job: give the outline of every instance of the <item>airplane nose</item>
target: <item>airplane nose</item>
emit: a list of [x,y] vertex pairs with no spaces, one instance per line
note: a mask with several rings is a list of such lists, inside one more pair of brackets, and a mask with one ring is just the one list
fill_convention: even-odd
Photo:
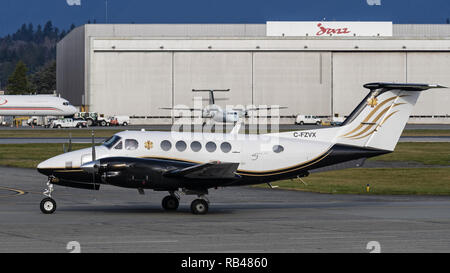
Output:
[[81,170],[82,168],[85,172],[92,173],[96,173],[97,168],[100,166],[100,161],[98,160],[94,161],[92,161],[85,163],[81,165]]
[[39,173],[46,175],[50,175],[52,172],[51,168],[50,167],[49,160],[46,160],[38,164],[37,169]]
[[77,113],[78,111],[78,109],[76,107],[72,106],[71,106],[69,111],[73,114]]

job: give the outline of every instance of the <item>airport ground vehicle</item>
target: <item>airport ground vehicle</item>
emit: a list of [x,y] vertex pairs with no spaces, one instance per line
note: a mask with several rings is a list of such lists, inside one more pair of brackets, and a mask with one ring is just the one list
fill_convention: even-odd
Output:
[[315,116],[309,115],[297,115],[295,122],[296,125],[313,124],[320,125],[322,122],[323,121]]
[[46,214],[54,213],[57,204],[51,197],[54,185],[93,190],[99,190],[101,185],[105,184],[134,189],[143,194],[145,189],[170,192],[162,201],[162,207],[166,210],[176,210],[179,205],[178,191],[199,196],[191,204],[191,211],[195,214],[207,214],[209,202],[206,196],[211,188],[269,183],[283,179],[293,179],[307,176],[311,173],[340,169],[359,167],[369,158],[393,152],[397,143],[421,92],[434,88],[444,88],[443,86],[426,84],[370,83],[363,86],[371,91],[356,107],[341,126],[279,133],[259,134],[239,134],[239,122],[230,134],[217,133],[167,132],[125,131],[115,134],[100,146],[94,146],[94,135],[92,139],[92,147],[62,154],[42,162],[37,167],[38,171],[48,177],[45,197],[40,204],[41,211]]
[[128,116],[112,116],[109,121],[108,126],[117,126],[121,125],[126,126],[128,125],[130,121],[130,117]]
[[77,118],[82,119],[86,121],[88,126],[108,126],[109,120],[106,119],[103,114],[100,114],[96,112],[79,112],[74,115],[74,118]]
[[51,128],[76,128],[74,127],[80,128],[87,127],[87,123],[85,120],[79,119],[65,118],[63,119],[57,119],[52,121]]

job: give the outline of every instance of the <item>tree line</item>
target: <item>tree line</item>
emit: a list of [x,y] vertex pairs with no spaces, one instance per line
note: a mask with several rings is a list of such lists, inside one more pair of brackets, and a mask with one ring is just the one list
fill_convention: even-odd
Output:
[[60,40],[69,32],[76,27],[71,25],[68,31],[64,30],[60,31],[56,26],[55,28],[50,20],[43,27],[39,25],[35,28],[31,23],[22,25],[15,33],[0,38],[0,90],[5,90],[7,94],[21,94],[36,93],[41,94],[52,93],[56,88],[56,44]]

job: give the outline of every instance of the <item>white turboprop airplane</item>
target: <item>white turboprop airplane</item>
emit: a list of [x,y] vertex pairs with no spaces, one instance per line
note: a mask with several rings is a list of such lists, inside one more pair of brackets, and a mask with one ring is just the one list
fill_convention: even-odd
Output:
[[50,95],[0,95],[0,116],[71,116],[79,111],[66,100],[62,98]]
[[41,209],[43,213],[54,213],[57,203],[50,197],[55,185],[98,190],[101,184],[137,189],[141,193],[146,189],[170,192],[162,201],[163,208],[167,210],[176,210],[180,202],[177,192],[181,189],[185,194],[197,194],[199,198],[192,202],[191,209],[194,214],[206,214],[209,202],[205,196],[211,188],[269,183],[275,180],[305,177],[311,172],[360,166],[366,158],[393,152],[413,108],[421,92],[431,88],[445,88],[439,85],[417,84],[371,83],[363,86],[371,90],[340,127],[314,129],[310,130],[258,135],[238,134],[236,129],[231,134],[211,133],[124,131],[116,134],[99,146],[66,153],[49,159],[39,164],[37,170],[48,177],[47,189],[44,193],[47,197],[41,201]]
[[214,96],[214,92],[227,92],[231,89],[216,89],[206,90],[192,89],[193,92],[209,92],[209,105],[203,108],[197,108],[175,107],[165,107],[159,109],[181,111],[181,112],[188,111],[196,111],[201,112],[201,118],[209,118],[215,122],[226,123],[235,123],[239,121],[243,117],[247,116],[249,111],[265,110],[278,109],[283,109],[287,107],[253,107],[246,109],[239,109],[223,110],[220,106],[216,104]]

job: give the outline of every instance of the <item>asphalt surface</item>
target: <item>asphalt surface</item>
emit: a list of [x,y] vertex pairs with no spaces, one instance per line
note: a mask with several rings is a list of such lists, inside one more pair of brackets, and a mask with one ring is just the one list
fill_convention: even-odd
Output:
[[199,216],[190,214],[189,206],[194,197],[182,195],[180,209],[176,212],[164,212],[159,205],[165,193],[147,191],[145,195],[138,195],[137,191],[106,186],[99,191],[82,190],[57,187],[53,197],[58,203],[58,210],[52,215],[40,214],[39,205],[46,179],[34,170],[7,168],[0,168],[2,178],[0,184],[0,252],[67,252],[66,247],[69,241],[80,242],[81,252],[321,252],[369,252],[366,248],[369,241],[379,241],[382,252],[450,252],[450,197],[335,195],[242,187],[212,190],[208,196],[211,202],[209,214]]

